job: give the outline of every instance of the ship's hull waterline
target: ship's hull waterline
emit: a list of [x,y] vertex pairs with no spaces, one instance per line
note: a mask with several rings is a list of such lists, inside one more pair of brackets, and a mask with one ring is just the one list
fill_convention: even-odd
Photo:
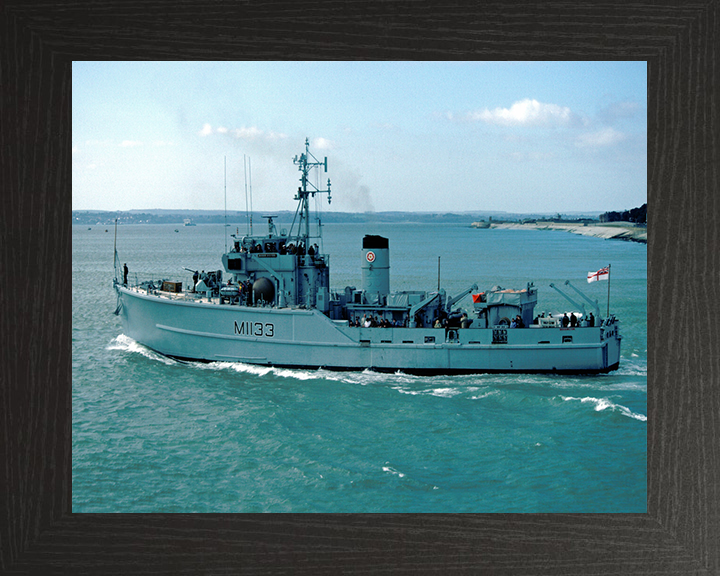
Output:
[[219,304],[212,301],[186,300],[147,293],[141,289],[117,286],[125,335],[155,351],[172,358],[210,362],[238,362],[266,366],[339,370],[369,370],[415,374],[445,374],[509,372],[587,374],[608,372],[618,368],[620,345],[616,326],[563,328],[547,327],[509,328],[505,327],[453,329],[378,327],[371,328],[348,326],[347,321],[334,321],[315,309],[289,308],[269,308]]

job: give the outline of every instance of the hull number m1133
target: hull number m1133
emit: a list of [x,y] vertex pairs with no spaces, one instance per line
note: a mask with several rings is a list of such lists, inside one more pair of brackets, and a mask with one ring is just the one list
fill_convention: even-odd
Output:
[[235,321],[234,324],[234,334],[238,335],[249,336],[273,338],[274,336],[274,324],[270,323],[265,323],[244,321],[239,323]]

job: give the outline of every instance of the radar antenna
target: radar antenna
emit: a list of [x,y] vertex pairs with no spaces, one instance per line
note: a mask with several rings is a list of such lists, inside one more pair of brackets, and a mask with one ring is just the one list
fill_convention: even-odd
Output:
[[304,237],[307,243],[310,237],[310,229],[309,198],[319,194],[326,193],[328,198],[328,203],[331,204],[331,184],[329,178],[327,181],[327,190],[321,190],[310,181],[309,176],[311,170],[314,168],[324,167],[324,172],[327,172],[327,156],[321,163],[309,150],[309,139],[306,137],[305,148],[305,152],[299,156],[295,156],[293,160],[294,164],[298,165],[301,176],[300,180],[301,184],[294,199],[299,201],[298,211],[300,214],[300,219],[298,223],[298,238]]

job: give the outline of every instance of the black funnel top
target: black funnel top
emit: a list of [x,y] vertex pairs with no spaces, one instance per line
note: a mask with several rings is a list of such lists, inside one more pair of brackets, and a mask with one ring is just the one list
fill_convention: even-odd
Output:
[[363,249],[389,249],[389,244],[388,239],[381,236],[375,235],[366,235],[363,239]]

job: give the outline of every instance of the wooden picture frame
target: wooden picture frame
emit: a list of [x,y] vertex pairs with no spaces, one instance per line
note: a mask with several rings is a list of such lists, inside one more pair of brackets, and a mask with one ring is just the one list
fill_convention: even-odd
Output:
[[[720,572],[720,345],[715,317],[718,280],[719,83],[720,19],[718,0],[698,2],[525,3],[333,2],[311,6],[285,2],[197,2],[153,0],[137,5],[113,1],[50,4],[6,0],[0,7],[0,188],[4,192],[0,219],[0,447],[0,572],[11,574],[209,574],[338,573],[605,574],[716,574]],[[648,203],[650,207],[648,254],[648,514],[602,514],[138,515],[72,514],[71,393],[71,60],[196,59],[287,59],[647,60],[648,64]]]

